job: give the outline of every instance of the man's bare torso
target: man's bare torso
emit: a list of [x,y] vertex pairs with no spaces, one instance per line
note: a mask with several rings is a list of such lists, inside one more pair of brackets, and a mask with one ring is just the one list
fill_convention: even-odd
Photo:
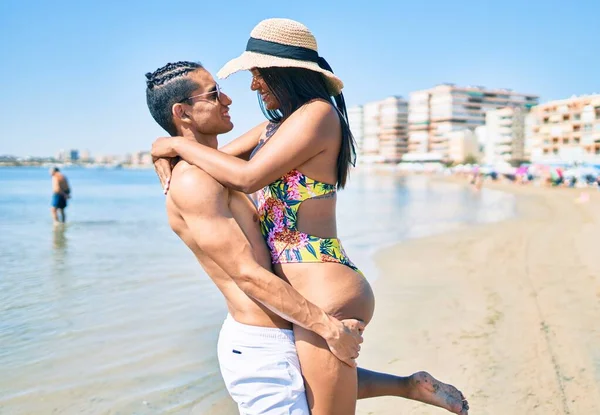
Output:
[[[203,252],[193,239],[190,230],[170,196],[168,194],[166,203],[168,219],[171,227],[193,252],[203,268],[225,297],[230,313],[236,321],[244,324],[267,327],[291,328],[291,324],[267,309],[261,304],[247,296],[237,285],[234,280]],[[251,245],[257,262],[266,269],[271,269],[271,258],[259,228],[258,217],[253,204],[245,194],[228,189],[230,211]],[[188,169],[198,169],[184,162],[179,162],[172,172],[172,182],[177,181],[178,177]],[[206,191],[199,185],[198,192]]]
[[67,181],[64,175],[63,176],[60,172],[56,172],[52,177],[52,183],[53,193],[62,194],[66,195],[67,194],[69,190],[69,186]]

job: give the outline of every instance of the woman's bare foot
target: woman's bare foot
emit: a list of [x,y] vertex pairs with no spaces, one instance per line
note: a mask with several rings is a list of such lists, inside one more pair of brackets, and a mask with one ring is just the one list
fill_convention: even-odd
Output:
[[443,408],[453,413],[461,415],[467,415],[469,407],[468,402],[460,391],[453,386],[439,381],[434,378],[429,373],[422,371],[411,375],[409,379],[410,389],[408,398]]

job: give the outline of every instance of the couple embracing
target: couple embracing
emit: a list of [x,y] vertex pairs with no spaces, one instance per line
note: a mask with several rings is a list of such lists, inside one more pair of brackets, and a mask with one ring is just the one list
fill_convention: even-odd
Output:
[[169,225],[192,251],[225,298],[229,313],[223,324],[218,341],[218,360],[226,387],[243,415],[347,415],[355,413],[357,399],[390,395],[421,401],[461,415],[468,414],[468,403],[457,389],[439,381],[424,371],[403,377],[361,369],[356,364],[364,329],[372,318],[375,302],[369,282],[346,254],[336,231],[336,191],[345,186],[355,155],[354,141],[349,126],[342,92],[343,84],[323,57],[318,55],[316,39],[304,25],[289,19],[266,19],[253,28],[244,53],[226,64],[217,74],[221,79],[243,69],[252,72],[251,90],[258,93],[260,106],[267,120],[218,150],[217,137],[233,129],[228,111],[232,101],[200,63],[173,62],[147,75],[147,104],[154,119],[172,136],[155,140],[152,150],[155,166],[167,195],[166,203]]

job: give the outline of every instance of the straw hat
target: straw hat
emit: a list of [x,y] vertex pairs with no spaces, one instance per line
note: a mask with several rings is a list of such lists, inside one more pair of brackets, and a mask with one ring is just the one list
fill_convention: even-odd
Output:
[[335,75],[325,59],[319,56],[316,39],[307,27],[297,21],[281,18],[272,18],[261,21],[252,31],[245,51],[238,57],[226,63],[217,73],[218,78],[226,78],[236,72],[253,68],[288,67],[304,68],[318,72],[324,75],[330,93],[334,96],[340,94],[344,83]]

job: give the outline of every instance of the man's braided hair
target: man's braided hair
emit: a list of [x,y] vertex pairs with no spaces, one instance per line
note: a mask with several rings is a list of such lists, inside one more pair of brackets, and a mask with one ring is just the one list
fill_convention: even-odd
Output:
[[172,106],[176,103],[183,101],[195,90],[200,86],[188,78],[186,75],[203,67],[200,63],[184,61],[169,63],[153,72],[146,73],[146,83],[147,87],[146,91],[147,105],[154,120],[172,136],[178,135],[172,116]]

